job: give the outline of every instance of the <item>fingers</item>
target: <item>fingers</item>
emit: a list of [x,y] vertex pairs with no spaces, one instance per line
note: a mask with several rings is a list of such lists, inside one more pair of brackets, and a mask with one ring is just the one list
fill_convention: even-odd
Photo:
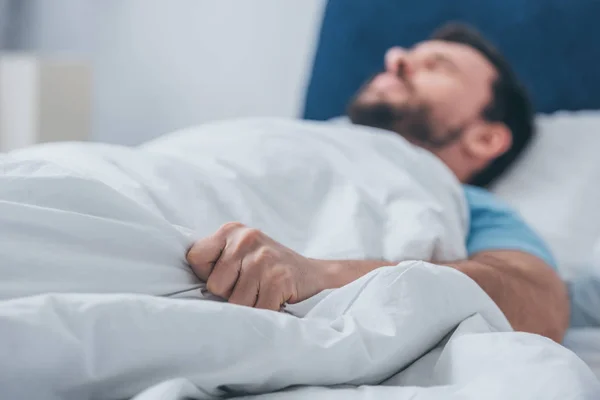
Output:
[[223,225],[212,235],[197,241],[190,249],[187,254],[187,260],[195,273],[202,281],[207,281],[214,268],[215,265],[221,256],[227,244],[235,233],[245,228],[241,223],[234,222]]
[[230,297],[229,298],[229,303],[246,306],[254,307],[257,301],[260,285],[260,281],[254,277],[248,276],[243,269]]
[[258,298],[255,307],[270,310],[279,311],[282,305],[290,300],[294,295],[294,281],[290,269],[283,265],[279,264],[271,267],[267,273],[263,274],[260,284]]
[[221,253],[219,258],[214,265],[207,281],[207,288],[212,294],[228,300],[238,279],[240,274],[242,261],[241,255],[232,250],[230,244],[227,244]]
[[237,223],[231,223],[223,226],[214,234],[195,243],[187,254],[188,261],[197,276],[207,282],[207,288],[210,292],[235,304],[278,311],[285,302],[298,298],[298,270],[302,269],[304,258],[274,241],[258,230],[249,228]]
[[187,253],[187,260],[195,274],[203,281],[207,281],[212,271],[215,264],[219,258],[226,244],[225,238],[221,235],[215,234],[197,241]]
[[275,311],[279,311],[286,300],[282,296],[282,292],[279,288],[274,285],[265,285],[260,288],[255,306],[257,308],[271,310]]

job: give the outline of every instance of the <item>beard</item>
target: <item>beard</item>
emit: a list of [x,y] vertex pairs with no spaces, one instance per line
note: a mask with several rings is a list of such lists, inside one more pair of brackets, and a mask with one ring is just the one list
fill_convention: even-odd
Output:
[[347,110],[347,114],[353,124],[367,126],[395,132],[409,141],[421,147],[432,149],[440,149],[456,141],[462,134],[462,129],[448,130],[440,134],[430,109],[426,104],[411,104],[407,103],[400,105],[394,105],[382,99],[375,102],[367,102],[362,99],[362,93],[369,88],[367,84],[350,103]]

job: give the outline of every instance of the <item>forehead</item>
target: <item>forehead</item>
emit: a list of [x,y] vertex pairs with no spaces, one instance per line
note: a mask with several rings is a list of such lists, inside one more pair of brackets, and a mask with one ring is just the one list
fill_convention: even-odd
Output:
[[497,76],[497,72],[495,68],[485,56],[475,49],[470,46],[463,44],[438,40],[431,40],[420,43],[411,49],[411,53],[417,56],[440,55],[452,62],[464,77],[472,82],[475,80],[491,83]]

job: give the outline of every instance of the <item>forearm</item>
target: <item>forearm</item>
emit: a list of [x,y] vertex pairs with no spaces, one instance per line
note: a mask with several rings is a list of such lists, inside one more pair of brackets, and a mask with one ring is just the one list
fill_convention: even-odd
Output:
[[452,263],[441,263],[458,270],[471,278],[484,290],[503,312],[515,330],[539,334],[550,338],[558,342],[562,341],[568,325],[569,312],[567,291],[565,286],[557,275],[547,266],[535,257],[519,253],[515,262],[511,262],[513,252],[506,251],[493,254],[479,254],[469,260]]
[[324,273],[322,284],[321,290],[339,288],[348,284],[376,269],[387,266],[392,266],[398,264],[392,262],[377,260],[312,260],[318,264],[317,268]]
[[[523,253],[513,252],[490,252],[477,255],[469,260],[438,264],[454,268],[473,279],[490,297],[503,312],[515,330],[539,334],[560,342],[568,326],[568,301],[565,287],[553,271],[537,258]],[[383,261],[332,261],[318,260],[325,272],[324,289],[341,287],[380,267],[394,265],[395,263]]]

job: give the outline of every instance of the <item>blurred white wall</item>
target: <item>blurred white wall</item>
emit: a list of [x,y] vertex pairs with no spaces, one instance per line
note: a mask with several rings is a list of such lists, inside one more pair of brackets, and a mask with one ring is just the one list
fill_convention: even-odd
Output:
[[18,47],[51,55],[65,54],[88,59],[93,67],[94,79],[92,139],[125,144],[136,144],[175,129],[216,119],[260,115],[294,117],[299,114],[325,0],[284,1],[280,0],[68,0],[57,1],[36,0],[17,0],[23,2],[21,14],[26,16],[20,25]]

